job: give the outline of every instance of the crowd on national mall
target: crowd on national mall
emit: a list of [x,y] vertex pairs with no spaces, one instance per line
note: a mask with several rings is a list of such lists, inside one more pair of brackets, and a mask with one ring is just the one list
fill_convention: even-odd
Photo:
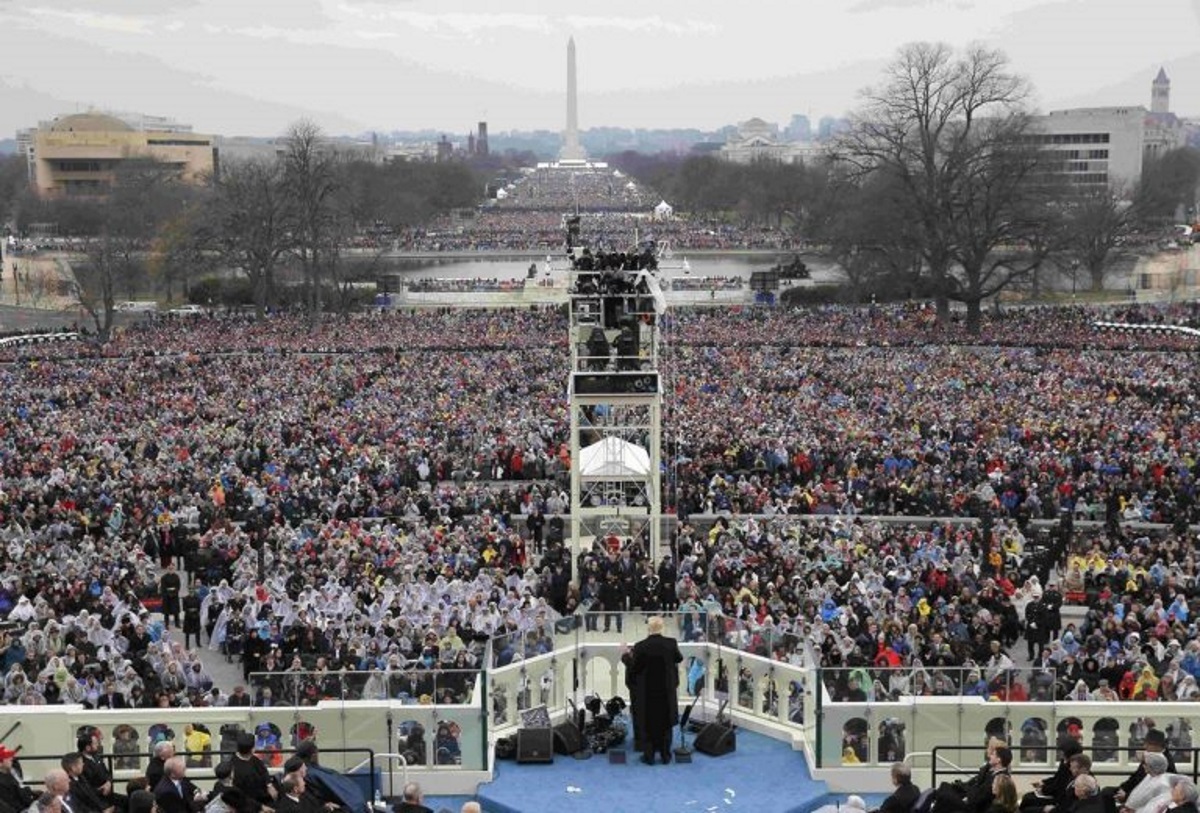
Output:
[[[292,316],[151,321],[127,328],[105,346],[61,343],[2,349],[0,436],[0,655],[6,704],[81,703],[91,707],[312,704],[325,697],[399,698],[415,703],[462,701],[491,641],[496,664],[549,651],[564,627],[611,625],[620,611],[677,611],[682,638],[715,640],[797,664],[807,649],[824,667],[834,700],[874,700],[919,694],[976,694],[991,699],[1191,700],[1200,697],[1196,523],[1197,373],[1194,346],[1171,333],[1097,332],[1093,320],[1195,325],[1192,307],[1042,308],[987,314],[979,337],[957,324],[939,326],[927,308],[890,306],[806,311],[677,311],[663,317],[665,503],[676,519],[659,555],[650,558],[645,537],[602,537],[577,557],[563,541],[570,465],[565,383],[569,362],[566,319],[555,311],[400,313],[331,317],[314,327]],[[241,661],[242,686],[213,685],[216,659]]]

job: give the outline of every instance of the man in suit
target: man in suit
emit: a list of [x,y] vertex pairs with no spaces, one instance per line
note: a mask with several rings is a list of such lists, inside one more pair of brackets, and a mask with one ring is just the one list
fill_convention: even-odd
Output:
[[1038,813],[1050,813],[1055,808],[1072,803],[1075,795],[1072,785],[1075,777],[1070,768],[1070,759],[1083,751],[1077,739],[1066,734],[1059,736],[1057,747],[1061,758],[1054,775],[1044,780],[1034,781],[1033,790],[1025,795],[1020,802],[1020,810]]
[[911,813],[913,807],[920,795],[919,790],[912,780],[911,766],[903,762],[896,762],[891,765],[890,776],[895,789],[892,794],[885,799],[877,813]]
[[104,686],[104,693],[99,696],[96,707],[99,709],[121,709],[129,707],[123,694],[117,691],[113,681],[107,680]]
[[169,740],[162,740],[154,744],[152,749],[153,755],[148,762],[145,774],[147,781],[147,787],[151,789],[155,788],[165,775],[165,762],[175,755],[174,744]]
[[83,777],[91,786],[106,806],[112,806],[120,813],[128,809],[128,800],[126,796],[114,792],[111,773],[106,765],[99,757],[100,746],[99,733],[94,731],[77,738],[77,745],[83,758]]
[[114,813],[113,806],[105,802],[99,794],[83,776],[84,765],[82,754],[77,751],[64,755],[60,760],[61,768],[66,772],[69,782],[69,788],[64,800],[72,813]]
[[13,771],[13,762],[17,752],[0,744],[0,802],[6,805],[14,811],[23,811],[30,807],[37,798],[38,794],[19,780]]
[[182,756],[174,756],[166,761],[164,777],[154,789],[154,793],[158,809],[162,813],[197,813],[206,806],[206,794],[186,777],[186,762]]
[[311,813],[308,806],[303,801],[305,786],[304,778],[301,772],[297,771],[288,774],[280,782],[280,793],[273,807],[275,813]]
[[982,771],[966,783],[958,784],[943,783],[934,794],[933,813],[984,813],[989,807],[993,799],[993,786],[996,775],[1009,774],[1012,758],[1012,750],[1005,746],[1001,746],[990,750],[987,763]]
[[169,561],[164,572],[159,581],[159,589],[162,605],[161,610],[165,624],[169,627],[173,624],[178,628],[180,620],[180,598],[182,587],[182,579],[176,571],[174,561]]
[[678,666],[683,659],[676,640],[663,635],[664,622],[662,616],[651,616],[647,623],[648,636],[633,647],[631,669],[634,676],[636,705],[634,712],[641,734],[640,738],[643,754],[640,760],[646,764],[654,764],[654,755],[657,750],[665,765],[671,761],[671,746],[673,727],[678,723]]

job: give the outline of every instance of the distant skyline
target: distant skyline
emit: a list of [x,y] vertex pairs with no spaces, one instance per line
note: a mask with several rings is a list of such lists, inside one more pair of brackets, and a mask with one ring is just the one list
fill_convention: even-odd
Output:
[[429,129],[462,135],[485,119],[493,132],[563,129],[565,121],[565,53],[569,36],[578,44],[579,127],[714,128],[756,117],[786,125],[792,114],[842,116],[857,106],[862,88],[880,81],[880,72],[904,42],[941,40],[959,48],[976,41],[1002,49],[1035,89],[1034,108],[1042,111],[1070,106],[1150,103],[1150,82],[1162,65],[1172,80],[1173,112],[1200,117],[1200,0],[862,0],[720,3],[709,0],[607,0],[603,3],[461,0],[0,0],[0,139],[49,117],[93,108],[165,116],[191,124],[200,133],[277,136],[295,119],[310,118],[332,135]]

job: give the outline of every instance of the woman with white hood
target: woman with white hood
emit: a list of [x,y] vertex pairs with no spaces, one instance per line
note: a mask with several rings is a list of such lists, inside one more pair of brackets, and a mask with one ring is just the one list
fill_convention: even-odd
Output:
[[21,668],[20,664],[14,663],[5,677],[4,696],[4,702],[7,704],[14,704],[19,703],[23,695],[28,684],[27,677]]
[[8,615],[9,621],[18,621],[27,622],[31,620],[35,617],[36,612],[34,607],[27,596],[22,595]]
[[86,693],[84,688],[73,675],[67,678],[64,686],[60,695],[60,700],[63,704],[72,705],[70,704],[83,705],[86,701]]
[[1162,753],[1146,751],[1142,761],[1145,768],[1145,776],[1131,792],[1124,802],[1123,808],[1138,813],[1156,813],[1164,796],[1169,801],[1172,774],[1167,773],[1168,764],[1167,757]]
[[1183,673],[1176,691],[1176,696],[1179,701],[1192,701],[1200,698],[1200,687],[1198,687],[1196,680],[1191,674]]

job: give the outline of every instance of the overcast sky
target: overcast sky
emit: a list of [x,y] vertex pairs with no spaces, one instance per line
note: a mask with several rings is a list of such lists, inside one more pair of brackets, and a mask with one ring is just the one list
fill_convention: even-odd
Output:
[[52,116],[94,108],[164,115],[193,124],[197,131],[231,135],[275,135],[304,115],[334,134],[431,128],[461,134],[483,119],[494,131],[562,128],[564,122],[566,41],[577,39],[581,127],[716,127],[756,116],[785,124],[793,113],[842,116],[903,43],[925,39],[960,46],[978,40],[1002,49],[1035,87],[1038,109],[1084,104],[1149,104],[1149,83],[1161,65],[1172,76],[1172,110],[1200,117],[1200,0],[670,0],[98,0],[0,0],[0,138]]

